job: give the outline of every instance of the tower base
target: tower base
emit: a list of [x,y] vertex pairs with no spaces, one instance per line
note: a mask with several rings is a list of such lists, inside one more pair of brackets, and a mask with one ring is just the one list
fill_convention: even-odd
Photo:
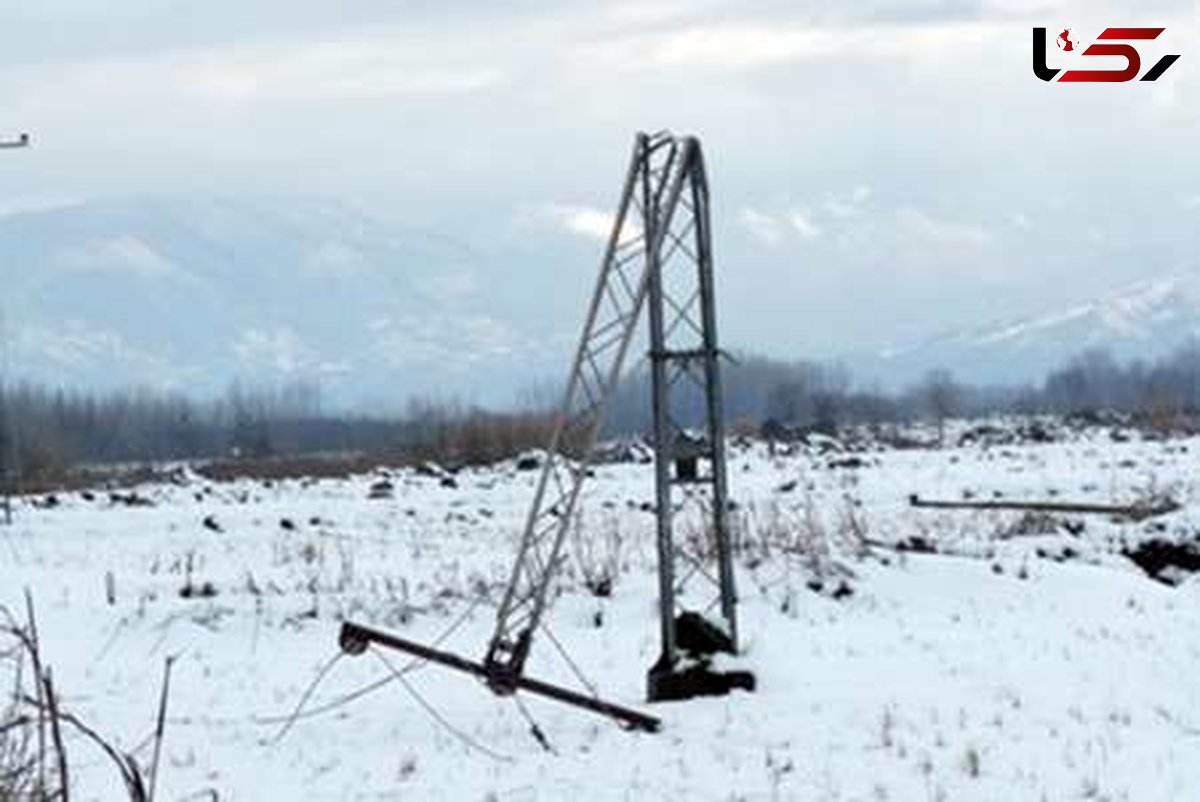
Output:
[[701,696],[723,696],[735,689],[754,691],[756,687],[756,679],[753,673],[746,671],[734,671],[722,672],[713,670],[707,662],[694,663],[685,668],[678,666],[666,666],[659,662],[647,672],[647,697],[650,702],[685,700]]
[[736,654],[734,641],[724,630],[696,612],[686,611],[676,617],[674,624],[675,643],[681,655],[673,657],[670,653],[664,653],[647,673],[647,695],[649,702],[683,700],[701,696],[722,696],[735,689],[754,691],[756,686],[755,676],[749,671],[718,672],[712,668],[712,655],[719,653]]

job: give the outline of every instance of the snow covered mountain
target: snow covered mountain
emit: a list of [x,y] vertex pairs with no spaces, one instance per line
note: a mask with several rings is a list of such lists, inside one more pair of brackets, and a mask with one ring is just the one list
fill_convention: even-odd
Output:
[[1152,358],[1163,354],[1191,338],[1200,337],[1200,274],[1181,272],[1136,282],[1100,297],[1063,309],[1034,316],[992,323],[972,330],[951,333],[908,346],[885,349],[862,363],[862,370],[894,380],[912,379],[932,367],[947,367],[964,379],[977,382],[999,382],[1037,379],[1085,349],[1104,348],[1120,359]]
[[[595,242],[574,238],[534,237],[532,245],[501,244],[485,255],[440,234],[382,223],[344,205],[316,200],[256,199],[150,199],[90,202],[0,216],[0,357],[8,375],[59,386],[111,389],[134,385],[179,389],[198,396],[221,394],[234,379],[268,386],[295,380],[319,381],[326,400],[359,408],[394,409],[412,395],[450,394],[485,403],[506,403],[530,380],[560,374],[568,359],[594,270]],[[1180,273],[1147,280],[1063,310],[958,332],[846,361],[857,375],[901,385],[940,365],[973,382],[995,382],[1034,379],[1087,347],[1103,347],[1124,358],[1159,354],[1200,332],[1200,273]],[[771,343],[729,343],[756,352]]]
[[356,404],[366,401],[400,403],[406,395],[436,388],[486,398],[489,384],[536,348],[532,338],[517,331],[487,292],[488,272],[468,247],[437,235],[382,224],[346,207],[316,200],[154,200],[87,203],[0,217],[0,307],[11,375],[58,385],[110,388],[137,384],[201,394],[221,393],[233,379],[269,384],[298,379],[319,380],[327,397]]

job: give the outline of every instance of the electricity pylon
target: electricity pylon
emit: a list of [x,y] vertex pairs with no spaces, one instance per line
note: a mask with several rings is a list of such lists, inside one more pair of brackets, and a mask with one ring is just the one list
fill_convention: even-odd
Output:
[[[0,464],[3,468],[3,474],[0,478],[3,480],[4,492],[3,502],[5,523],[11,525],[13,516],[12,501],[14,478],[16,474],[18,457],[15,432],[15,422],[8,407],[8,399],[5,391],[6,377],[0,375],[0,453]],[[16,140],[0,140],[0,149],[10,149],[25,148],[30,145],[30,136],[22,132]],[[0,328],[0,337],[4,337],[4,332]]]
[[[653,397],[661,655],[648,674],[649,700],[676,699],[754,685],[747,674],[716,675],[701,663],[714,651],[737,651],[736,603],[727,520],[728,509],[707,179],[702,151],[697,138],[638,134],[612,231],[559,414],[559,428],[550,446],[485,662],[493,691],[512,692],[512,681],[520,675],[546,605],[548,590],[563,556],[563,546],[587,471],[591,448],[643,306],[648,299]],[[676,525],[677,505],[695,503],[701,513],[697,537],[683,537]],[[688,427],[689,387],[704,397],[699,431]],[[720,618],[716,623],[707,615],[715,608]]]
[[[494,632],[482,662],[475,662],[351,623],[343,625],[340,644],[349,653],[360,653],[374,642],[481,677],[495,693],[507,696],[523,689],[608,715],[638,729],[657,730],[658,719],[524,676],[525,664],[549,601],[602,419],[644,307],[648,300],[656,462],[655,469],[661,656],[649,670],[647,688],[651,702],[754,688],[754,676],[747,672],[716,673],[708,664],[712,653],[737,650],[736,602],[727,516],[728,508],[707,178],[699,140],[663,133],[637,135],[607,247],[508,584],[498,609]],[[695,504],[700,518],[682,519],[681,510]],[[691,409],[697,390],[703,400],[699,416]]]

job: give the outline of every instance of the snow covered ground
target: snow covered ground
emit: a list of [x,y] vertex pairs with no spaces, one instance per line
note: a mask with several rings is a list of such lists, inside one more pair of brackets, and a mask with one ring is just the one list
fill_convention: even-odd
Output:
[[[528,697],[524,702],[554,750],[539,747],[521,710],[464,676],[425,666],[348,703],[322,708],[406,665],[401,655],[337,658],[290,727],[286,720],[316,676],[336,656],[340,620],[350,617],[428,643],[452,629],[442,647],[481,658],[536,474],[506,465],[458,472],[455,488],[407,469],[345,479],[215,484],[195,476],[133,491],[149,505],[114,504],[107,493],[59,495],[56,506],[21,504],[13,527],[0,527],[0,604],[22,610],[24,588],[33,590],[45,652],[66,707],[144,758],[165,657],[176,655],[160,799],[747,800],[1187,800],[1200,795],[1200,583],[1184,576],[1176,587],[1151,580],[1119,552],[1150,537],[1192,542],[1200,531],[1195,467],[1200,438],[1148,441],[1096,427],[1053,442],[845,453],[815,446],[772,456],[763,442],[734,444],[729,463],[735,525],[748,546],[737,557],[744,653],[730,664],[757,672],[759,692],[647,707],[665,720],[661,734],[634,734],[584,712]],[[548,628],[608,699],[643,707],[645,671],[657,656],[650,465],[600,465],[586,488],[581,536],[591,538],[590,568],[609,560],[619,570],[611,598],[592,596],[581,577],[587,544],[575,543]],[[942,498],[1048,498],[1121,503],[1169,493],[1183,508],[1139,524],[1073,515],[1046,521],[1011,513],[919,510],[908,506],[909,494]],[[72,740],[77,799],[120,799],[119,783],[100,755]],[[572,684],[574,676],[546,637],[536,642],[528,674]],[[395,486],[390,498],[369,498],[381,478]],[[938,553],[892,549],[917,538]],[[436,722],[404,683],[445,719]],[[854,593],[837,599],[831,591],[844,581]]]

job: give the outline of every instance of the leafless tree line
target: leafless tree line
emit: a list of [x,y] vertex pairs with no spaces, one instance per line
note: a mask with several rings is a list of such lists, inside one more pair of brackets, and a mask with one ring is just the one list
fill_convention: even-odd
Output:
[[0,492],[18,492],[23,488],[52,486],[73,469],[90,466],[159,463],[181,460],[245,463],[279,462],[295,456],[326,455],[335,460],[351,455],[373,455],[389,463],[433,460],[457,463],[488,463],[547,442],[550,416],[534,409],[506,412],[487,411],[452,399],[414,399],[403,413],[385,416],[325,410],[317,387],[299,384],[270,389],[236,384],[220,400],[198,401],[177,393],[140,390],[102,395],[23,384],[0,389]]
[[[958,380],[949,369],[932,369],[904,388],[888,389],[858,383],[843,364],[802,361],[784,361],[741,355],[724,368],[724,408],[728,422],[777,423],[831,433],[844,424],[929,420],[941,430],[946,418],[1000,413],[1033,414],[1125,413],[1152,425],[1165,426],[1181,419],[1195,418],[1200,410],[1200,342],[1188,342],[1156,360],[1120,361],[1103,349],[1085,350],[1051,372],[1041,381],[1018,385],[976,386]],[[636,374],[620,389],[607,423],[610,432],[644,431],[650,426],[648,376]],[[703,400],[698,392],[676,411],[681,417],[699,419]]]
[[[547,442],[559,391],[556,383],[543,380],[520,392],[511,410],[487,410],[456,399],[432,398],[412,400],[403,413],[381,416],[325,409],[317,386],[299,383],[272,389],[234,384],[220,400],[198,401],[179,393],[139,390],[103,395],[24,385],[0,387],[0,477],[7,486],[57,475],[75,465],[205,459],[255,459],[319,453],[385,453],[395,460],[431,459],[461,463],[488,463]],[[730,426],[775,424],[831,432],[846,424],[928,420],[940,427],[947,418],[998,412],[1033,413],[1126,412],[1161,426],[1200,411],[1200,344],[1192,342],[1155,361],[1120,362],[1105,351],[1085,351],[1035,384],[984,388],[961,383],[947,370],[934,370],[904,389],[892,390],[857,383],[845,366],[740,355],[724,369],[724,414]],[[648,376],[636,371],[618,389],[606,415],[605,435],[644,433],[650,429]],[[703,396],[679,392],[675,415],[678,420],[701,419]]]

